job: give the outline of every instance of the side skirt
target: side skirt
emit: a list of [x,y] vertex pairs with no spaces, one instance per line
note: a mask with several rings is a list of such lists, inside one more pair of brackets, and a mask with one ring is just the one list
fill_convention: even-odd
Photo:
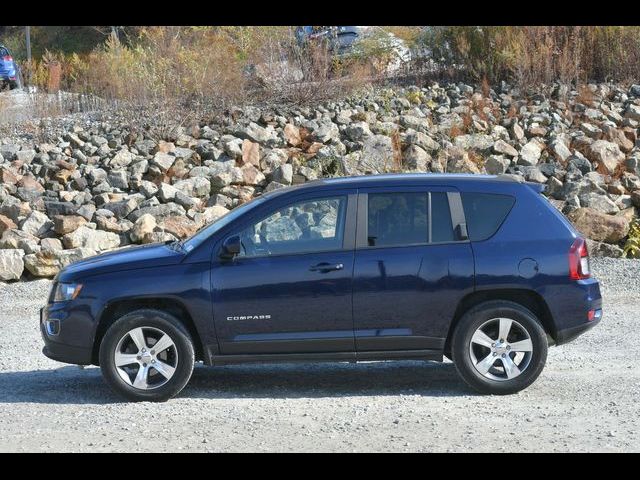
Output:
[[361,361],[411,360],[424,360],[443,361],[443,352],[440,350],[411,350],[407,351],[382,351],[348,352],[314,353],[261,354],[211,355],[211,365],[217,366],[226,365],[248,363],[302,363],[325,362],[349,362],[354,363]]

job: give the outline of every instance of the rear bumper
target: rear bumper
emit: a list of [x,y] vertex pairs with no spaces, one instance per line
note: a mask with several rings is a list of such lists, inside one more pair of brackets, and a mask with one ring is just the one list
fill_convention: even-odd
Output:
[[601,321],[601,316],[600,318],[578,325],[561,330],[557,331],[556,336],[556,344],[559,345],[565,344],[575,339],[592,328],[596,325]]

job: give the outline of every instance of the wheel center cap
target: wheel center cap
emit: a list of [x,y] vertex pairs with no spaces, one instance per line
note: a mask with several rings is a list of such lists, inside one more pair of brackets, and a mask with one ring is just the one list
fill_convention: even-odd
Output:
[[494,349],[495,352],[499,354],[507,353],[510,349],[507,348],[507,344],[505,343],[496,343],[496,345]]
[[153,358],[153,357],[150,352],[149,353],[148,351],[141,354],[141,361],[144,363],[150,363]]

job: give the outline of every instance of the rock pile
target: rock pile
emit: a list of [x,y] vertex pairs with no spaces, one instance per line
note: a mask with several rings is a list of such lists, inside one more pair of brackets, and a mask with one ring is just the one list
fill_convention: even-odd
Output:
[[0,139],[0,280],[18,280],[26,271],[35,276],[52,276],[68,263],[104,251],[135,243],[147,243],[184,238],[231,209],[263,192],[327,176],[383,173],[394,171],[517,174],[529,181],[545,184],[548,197],[591,241],[593,253],[620,257],[620,247],[640,206],[640,86],[624,87],[607,84],[588,85],[576,92],[558,84],[551,93],[522,96],[505,84],[485,94],[469,85],[452,83],[427,87],[383,88],[312,108],[235,108],[215,123],[177,129],[170,141],[155,140],[149,132],[140,132],[120,122],[70,117],[49,143],[38,143],[26,137]]

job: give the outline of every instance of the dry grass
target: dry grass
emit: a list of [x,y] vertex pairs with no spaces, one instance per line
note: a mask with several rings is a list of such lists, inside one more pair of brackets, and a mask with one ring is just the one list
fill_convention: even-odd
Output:
[[532,87],[557,81],[565,83],[583,83],[587,81],[606,81],[610,80],[625,81],[636,79],[640,68],[640,27],[630,26],[449,26],[432,28],[422,37],[422,42],[432,49],[443,71],[454,65],[459,65],[459,74],[479,80],[486,78],[492,82],[509,79],[515,80],[522,88]]

